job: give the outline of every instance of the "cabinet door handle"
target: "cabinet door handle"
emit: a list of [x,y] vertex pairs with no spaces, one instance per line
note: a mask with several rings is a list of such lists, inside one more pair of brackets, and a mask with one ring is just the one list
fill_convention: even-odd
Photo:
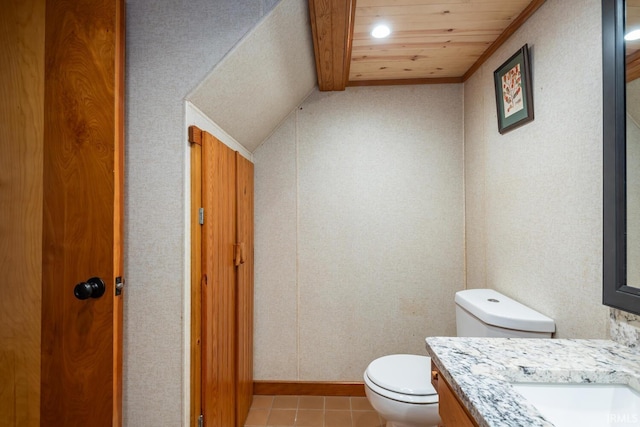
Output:
[[240,265],[245,263],[245,256],[244,243],[238,243],[234,244],[234,263],[237,268]]

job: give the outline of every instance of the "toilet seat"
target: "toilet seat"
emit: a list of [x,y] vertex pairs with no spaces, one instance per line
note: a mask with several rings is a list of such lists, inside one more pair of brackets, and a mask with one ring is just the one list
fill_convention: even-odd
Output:
[[364,379],[368,387],[376,393],[388,398],[402,402],[418,404],[432,404],[438,402],[438,396],[430,381],[430,358],[425,356],[402,354],[396,354],[379,358],[370,363],[365,372]]

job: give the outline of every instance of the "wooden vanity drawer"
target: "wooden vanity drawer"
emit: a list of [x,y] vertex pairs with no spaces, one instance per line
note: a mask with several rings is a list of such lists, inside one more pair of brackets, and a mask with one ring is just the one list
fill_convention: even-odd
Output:
[[441,427],[478,427],[478,425],[468,413],[446,381],[441,375],[439,370],[433,362],[431,364],[431,380],[432,384],[437,391],[439,396],[439,413],[442,420]]

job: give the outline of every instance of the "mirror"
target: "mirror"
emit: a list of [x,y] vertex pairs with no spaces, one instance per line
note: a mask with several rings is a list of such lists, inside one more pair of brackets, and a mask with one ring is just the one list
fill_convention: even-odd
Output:
[[[625,46],[626,116],[626,148],[627,168],[626,172],[627,224],[627,283],[640,287],[640,263],[632,261],[640,259],[640,78],[640,37],[634,40],[625,40]],[[640,0],[626,0],[625,11],[625,35],[637,30],[640,35]]]
[[[640,0],[602,0],[603,38],[603,204],[603,304],[640,315],[640,78],[640,52],[636,52],[640,47],[640,41],[624,43],[624,35],[635,26],[640,27]],[[630,25],[625,28],[625,21]]]

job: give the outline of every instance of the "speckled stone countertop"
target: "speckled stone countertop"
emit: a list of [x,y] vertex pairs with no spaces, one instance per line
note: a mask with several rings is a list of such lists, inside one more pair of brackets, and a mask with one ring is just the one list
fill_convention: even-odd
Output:
[[640,392],[640,351],[606,340],[531,339],[513,338],[467,338],[431,337],[426,339],[427,352],[467,409],[481,427],[554,426],[511,387],[510,383],[520,382],[605,383],[626,384]]

